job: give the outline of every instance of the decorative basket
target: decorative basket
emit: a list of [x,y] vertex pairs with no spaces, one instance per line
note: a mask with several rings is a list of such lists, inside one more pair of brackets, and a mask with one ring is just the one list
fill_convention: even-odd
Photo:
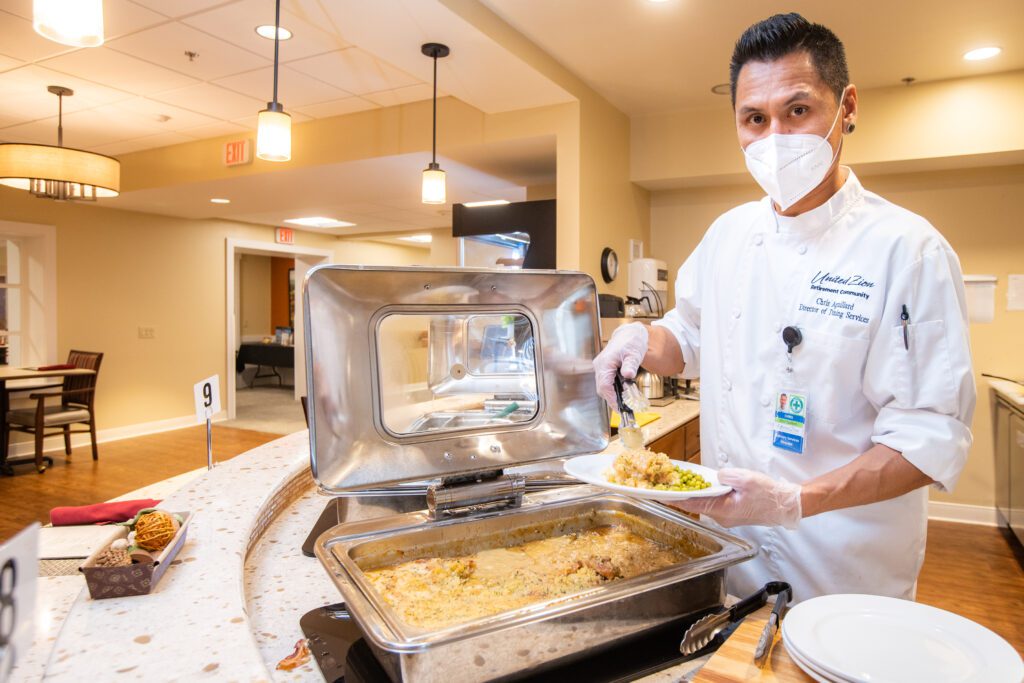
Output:
[[[192,514],[188,512],[178,512],[183,520],[177,532],[169,543],[159,554],[153,563],[141,563],[120,567],[105,567],[96,565],[97,558],[105,551],[106,547],[99,548],[78,568],[85,576],[91,598],[96,599],[123,597],[147,594],[151,592],[185,542],[187,528],[192,518]],[[128,535],[127,527],[123,527],[122,539]]]

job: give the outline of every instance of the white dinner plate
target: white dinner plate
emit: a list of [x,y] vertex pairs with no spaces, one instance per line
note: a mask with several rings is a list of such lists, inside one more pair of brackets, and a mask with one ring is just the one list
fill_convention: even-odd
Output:
[[931,683],[1020,683],[1024,678],[1024,663],[1011,645],[991,631],[959,615],[915,602],[873,595],[840,594],[823,596],[797,604],[787,614],[782,624],[783,638],[788,650],[834,679],[854,681],[860,683],[901,683],[905,681],[927,681]]
[[720,484],[717,477],[717,471],[697,464],[673,460],[672,464],[701,475],[711,486],[705,489],[689,491],[670,491],[649,489],[616,484],[608,481],[605,473],[612,467],[616,454],[595,454],[572,458],[564,463],[564,469],[571,476],[590,484],[637,497],[661,501],[676,501],[691,498],[720,496],[732,491],[731,487]]
[[818,683],[847,683],[845,679],[841,679],[830,677],[823,670],[819,669],[802,658],[795,650],[787,648],[787,653],[791,660],[805,673],[811,678]]

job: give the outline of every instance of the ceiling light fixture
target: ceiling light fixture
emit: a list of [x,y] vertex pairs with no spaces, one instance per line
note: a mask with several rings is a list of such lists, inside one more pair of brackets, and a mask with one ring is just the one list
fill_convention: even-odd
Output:
[[58,96],[58,123],[57,146],[15,143],[0,144],[0,184],[28,191],[37,197],[64,200],[93,201],[98,198],[116,197],[119,193],[120,177],[120,162],[115,158],[86,151],[63,147],[62,108],[63,96],[73,96],[73,90],[59,86],[49,86],[48,91]]
[[104,43],[103,0],[33,0],[33,28],[41,36],[57,43],[75,47],[98,47]]
[[342,221],[333,218],[317,216],[311,217],[303,217],[283,220],[283,222],[303,227],[322,228],[322,229],[344,227],[351,227],[357,225],[354,223]]
[[436,161],[437,115],[437,60],[450,54],[449,48],[445,45],[438,43],[426,43],[421,46],[421,53],[433,59],[433,117],[432,160],[422,175],[422,203],[429,204],[446,204],[446,175]]
[[472,208],[485,207],[489,206],[506,205],[510,203],[508,200],[500,199],[496,199],[494,200],[489,200],[463,203],[463,207]]
[[293,36],[291,31],[283,27],[270,25],[260,25],[255,28],[255,32],[261,37],[266,39],[273,40],[275,36],[275,31],[280,40],[290,40]]
[[[265,110],[261,110],[258,115],[257,148],[257,157],[264,160],[276,162],[282,162],[291,160],[291,117],[284,110],[282,105],[277,101],[278,87],[279,47],[280,31],[274,31],[273,98]],[[280,0],[276,0],[275,27],[280,27]]]
[[209,201],[214,204],[220,204],[225,205],[231,203],[231,200],[227,198],[211,198]]
[[718,95],[729,95],[731,91],[731,83],[721,83],[715,85],[711,87],[711,93]]
[[432,243],[432,234],[414,234],[416,235],[411,235],[399,237],[399,240],[417,243]]
[[963,59],[970,61],[977,61],[992,58],[1000,54],[1002,50],[999,47],[991,46],[974,49],[967,52],[963,55]]

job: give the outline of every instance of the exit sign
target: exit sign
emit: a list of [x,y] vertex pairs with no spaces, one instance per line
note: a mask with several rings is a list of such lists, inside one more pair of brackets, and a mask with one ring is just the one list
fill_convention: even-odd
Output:
[[282,244],[294,244],[294,230],[290,228],[278,227],[275,232],[275,242]]
[[243,139],[225,143],[223,153],[223,164],[228,167],[248,164],[252,162],[251,147],[251,139]]

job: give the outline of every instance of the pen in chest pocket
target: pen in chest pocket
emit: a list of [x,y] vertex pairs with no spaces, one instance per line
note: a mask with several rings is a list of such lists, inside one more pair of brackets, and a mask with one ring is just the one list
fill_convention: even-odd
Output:
[[905,349],[909,351],[909,340],[908,327],[910,318],[907,307],[904,303],[902,306],[902,311],[900,315]]

